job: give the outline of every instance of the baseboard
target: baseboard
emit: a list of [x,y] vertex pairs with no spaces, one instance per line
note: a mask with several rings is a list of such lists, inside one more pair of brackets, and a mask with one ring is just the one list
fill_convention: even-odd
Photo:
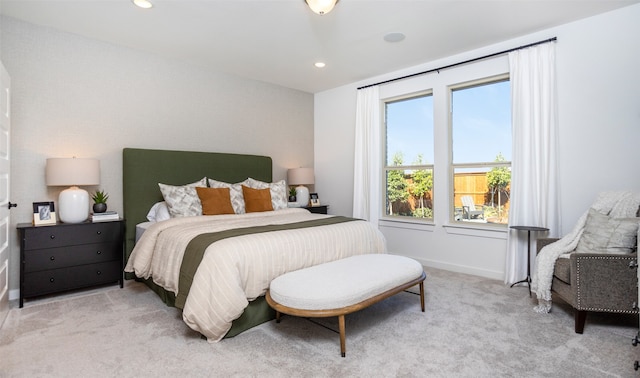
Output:
[[9,290],[9,298],[8,298],[11,302],[11,300],[15,300],[19,299],[20,294],[20,290],[19,289]]
[[493,271],[484,269],[480,269],[476,267],[467,266],[448,263],[433,260],[425,259],[413,256],[406,256],[412,258],[421,263],[423,266],[428,267],[461,273],[479,276],[482,277],[499,280],[504,280],[504,272],[498,271]]

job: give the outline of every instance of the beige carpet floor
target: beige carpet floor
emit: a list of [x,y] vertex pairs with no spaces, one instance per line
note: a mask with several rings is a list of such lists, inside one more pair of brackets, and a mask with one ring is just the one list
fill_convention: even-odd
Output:
[[[285,316],[281,323],[269,322],[229,339],[210,345],[185,325],[176,309],[167,307],[144,285],[129,281],[122,290],[114,286],[30,301],[21,310],[14,305],[0,330],[0,377],[379,377],[634,377],[633,362],[640,357],[640,347],[635,348],[630,344],[638,329],[637,317],[616,315],[589,315],[583,335],[574,334],[572,309],[557,302],[551,314],[542,315],[532,312],[533,301],[528,296],[526,287],[509,288],[499,281],[427,268],[425,313],[420,312],[418,295],[401,293],[346,318],[347,358],[340,358],[338,334],[306,319]],[[337,319],[321,319],[323,325],[337,330]]]

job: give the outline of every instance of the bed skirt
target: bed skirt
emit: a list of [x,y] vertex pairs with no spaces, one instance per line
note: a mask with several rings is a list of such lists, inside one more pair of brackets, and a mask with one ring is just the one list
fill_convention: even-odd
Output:
[[[240,317],[234,320],[231,328],[223,338],[233,337],[251,328],[276,318],[276,312],[268,304],[264,296],[261,296],[250,302]],[[156,284],[150,279],[144,279],[136,278],[136,280],[145,283],[151,290],[155,292],[166,305],[171,307],[175,307],[175,294],[166,290],[160,286]]]

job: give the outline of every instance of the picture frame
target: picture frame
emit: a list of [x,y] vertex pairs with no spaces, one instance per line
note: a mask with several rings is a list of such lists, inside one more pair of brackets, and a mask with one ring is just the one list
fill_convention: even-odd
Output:
[[57,220],[55,210],[54,201],[48,202],[33,202],[33,224],[37,226],[42,225],[47,225],[56,224]]
[[320,206],[320,201],[317,193],[310,193],[310,203],[312,207],[315,207]]

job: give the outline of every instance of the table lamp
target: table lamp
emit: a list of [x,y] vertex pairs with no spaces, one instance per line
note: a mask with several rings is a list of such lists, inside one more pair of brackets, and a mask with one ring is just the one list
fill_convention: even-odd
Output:
[[100,181],[100,169],[99,160],[95,159],[83,159],[75,158],[47,158],[45,174],[47,186],[71,186],[60,193],[58,201],[58,215],[60,220],[65,223],[81,223],[88,219],[90,206],[89,195],[87,191],[77,186],[88,186],[99,185]]
[[296,188],[296,206],[301,207],[308,206],[310,197],[309,196],[309,189],[303,185],[312,185],[315,183],[314,176],[314,172],[313,168],[295,168],[293,169],[289,169],[287,173],[287,181],[289,185],[298,185]]

